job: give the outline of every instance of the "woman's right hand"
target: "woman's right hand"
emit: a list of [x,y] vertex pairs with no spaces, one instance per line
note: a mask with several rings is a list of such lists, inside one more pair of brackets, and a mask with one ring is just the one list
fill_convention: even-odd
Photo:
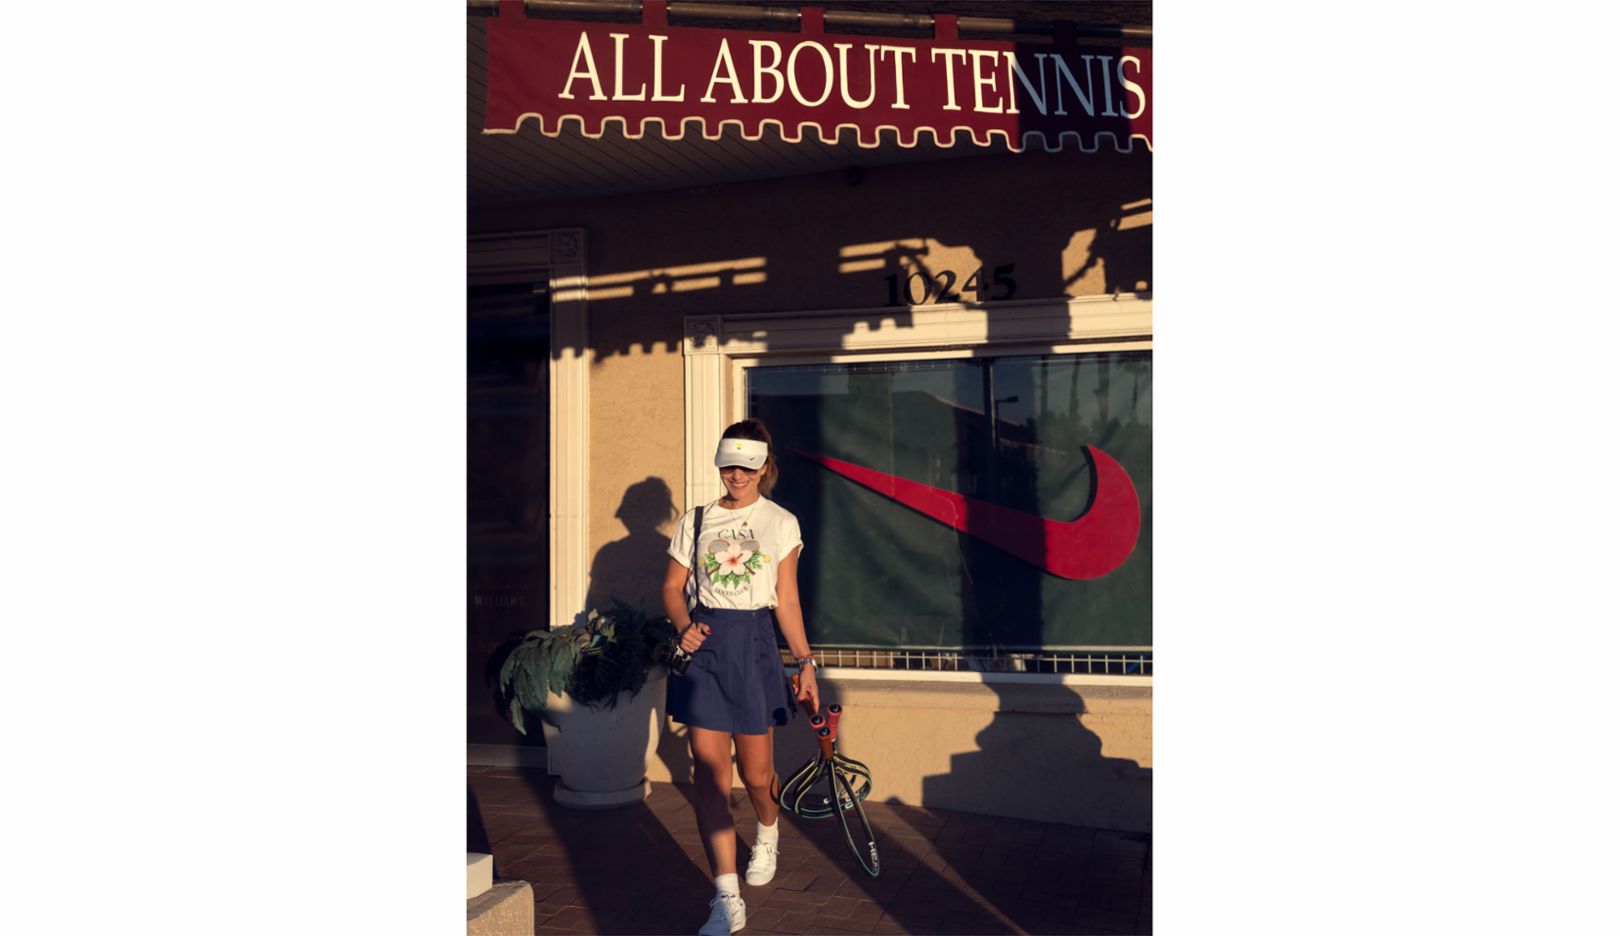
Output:
[[702,644],[710,632],[710,628],[706,625],[694,622],[681,633],[680,644],[682,649],[689,654],[695,653]]

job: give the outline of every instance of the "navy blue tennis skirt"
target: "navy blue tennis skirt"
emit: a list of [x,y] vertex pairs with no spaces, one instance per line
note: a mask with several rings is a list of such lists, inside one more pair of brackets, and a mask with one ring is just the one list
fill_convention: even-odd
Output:
[[795,716],[795,701],[779,653],[770,609],[744,610],[698,608],[693,612],[692,621],[707,624],[712,629],[690,663],[684,675],[670,674],[667,692],[667,711],[671,718],[686,725],[735,734],[762,735],[769,727],[785,725]]

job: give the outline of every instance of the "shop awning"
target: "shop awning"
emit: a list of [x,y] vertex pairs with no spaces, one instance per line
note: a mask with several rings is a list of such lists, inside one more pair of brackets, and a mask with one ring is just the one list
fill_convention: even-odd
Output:
[[932,39],[827,33],[821,9],[801,8],[798,32],[670,26],[665,2],[642,2],[642,22],[585,22],[525,18],[523,0],[503,0],[489,24],[484,134],[516,134],[529,124],[548,137],[572,130],[594,139],[614,130],[633,140],[652,133],[674,141],[694,131],[713,141],[732,129],[752,141],[771,130],[789,143],[815,137],[824,143],[853,142],[863,148],[1002,144],[1012,151],[1107,148],[1127,153],[1139,143],[1151,150],[1152,48],[1084,45],[1071,24],[1056,23],[1051,42],[959,38],[955,16],[934,14]]

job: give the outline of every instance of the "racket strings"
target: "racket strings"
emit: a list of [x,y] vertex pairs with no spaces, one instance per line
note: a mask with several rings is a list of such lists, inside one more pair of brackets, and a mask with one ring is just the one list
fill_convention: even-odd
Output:
[[782,786],[779,803],[782,807],[804,818],[823,819],[834,815],[832,799],[824,790],[834,788],[832,783],[835,770],[842,790],[847,790],[853,802],[840,795],[840,808],[848,810],[865,799],[870,792],[872,783],[869,769],[861,762],[836,754],[831,759],[818,755],[805,762]]

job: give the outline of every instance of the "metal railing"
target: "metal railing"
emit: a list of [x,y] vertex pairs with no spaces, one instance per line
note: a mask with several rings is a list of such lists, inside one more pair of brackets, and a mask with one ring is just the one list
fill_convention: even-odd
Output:
[[[1111,648],[1055,651],[986,653],[969,650],[918,649],[887,649],[815,647],[812,651],[820,666],[882,670],[936,672],[1039,673],[1100,675],[1152,675],[1153,652],[1149,649]],[[792,655],[783,650],[784,663],[792,663]]]

